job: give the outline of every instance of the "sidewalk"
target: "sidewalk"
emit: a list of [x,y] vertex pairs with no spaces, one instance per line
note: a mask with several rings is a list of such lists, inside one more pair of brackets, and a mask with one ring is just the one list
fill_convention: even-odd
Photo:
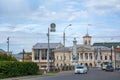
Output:
[[48,76],[52,76],[65,73],[69,73],[73,71],[61,71],[61,72],[54,74],[46,73],[48,74],[38,75],[34,75],[28,76],[16,77],[11,78],[1,79],[2,80],[26,80],[27,79],[28,80],[29,79],[42,77]]

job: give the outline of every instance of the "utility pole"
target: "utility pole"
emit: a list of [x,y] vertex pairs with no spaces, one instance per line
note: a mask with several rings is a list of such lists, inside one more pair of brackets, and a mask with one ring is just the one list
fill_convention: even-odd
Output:
[[63,33],[63,41],[64,49],[63,60],[63,67],[65,70],[65,30]]
[[47,68],[49,69],[47,69],[49,73],[50,69],[50,64],[49,60],[50,56],[50,32],[55,32],[56,30],[55,31],[56,24],[55,23],[51,23],[50,26],[50,30],[48,26],[48,34],[47,32],[48,40],[48,46],[47,57],[48,63],[47,64]]
[[9,36],[7,39],[7,51],[9,55]]
[[23,48],[23,63],[24,61],[24,56],[25,52]]

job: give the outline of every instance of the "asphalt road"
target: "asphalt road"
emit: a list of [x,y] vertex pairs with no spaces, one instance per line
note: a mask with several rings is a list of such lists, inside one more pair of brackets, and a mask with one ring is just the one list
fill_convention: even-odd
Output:
[[90,71],[86,74],[74,74],[74,72],[72,71],[61,72],[57,74],[53,75],[38,76],[34,77],[36,76],[32,77],[28,77],[16,79],[10,79],[13,80],[120,80],[120,71],[118,72],[119,71],[109,72],[103,71],[99,69],[93,69],[89,70]]

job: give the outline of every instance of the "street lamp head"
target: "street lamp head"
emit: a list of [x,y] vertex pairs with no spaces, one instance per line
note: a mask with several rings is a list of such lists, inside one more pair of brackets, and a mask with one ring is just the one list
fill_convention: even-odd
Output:
[[72,24],[67,25],[70,26],[72,26]]
[[70,24],[64,28],[64,33],[65,31],[65,29],[69,27],[70,26],[72,26],[72,24]]

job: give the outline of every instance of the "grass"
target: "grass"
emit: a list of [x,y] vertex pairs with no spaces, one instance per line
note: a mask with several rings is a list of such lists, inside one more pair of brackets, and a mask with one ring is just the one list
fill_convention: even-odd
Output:
[[47,74],[55,74],[61,72],[59,71],[49,71],[51,72],[47,72]]

